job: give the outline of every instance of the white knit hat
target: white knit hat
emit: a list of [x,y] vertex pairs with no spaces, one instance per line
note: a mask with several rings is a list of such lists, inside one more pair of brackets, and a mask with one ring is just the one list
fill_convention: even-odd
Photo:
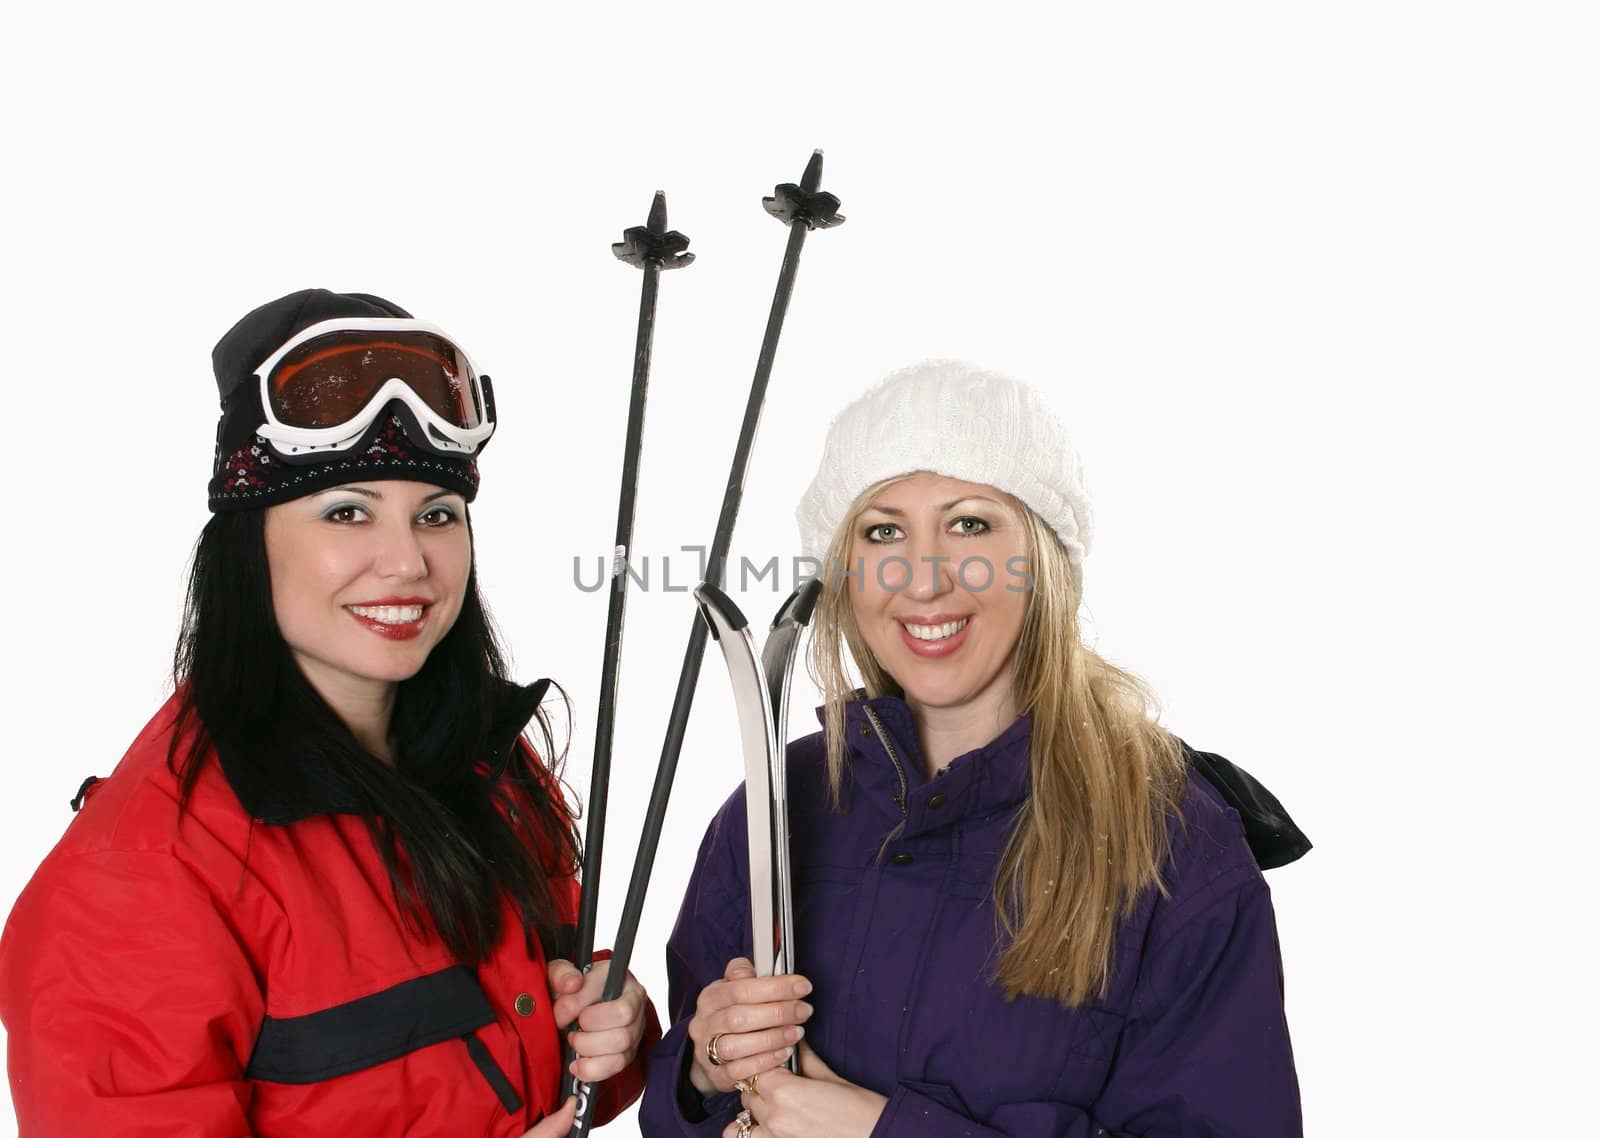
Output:
[[844,409],[830,426],[819,471],[796,510],[805,555],[820,562],[855,498],[870,485],[903,474],[925,471],[998,488],[1021,500],[1055,531],[1067,553],[1076,586],[1081,590],[1082,562],[1092,543],[1092,512],[1079,459],[1061,423],[1040,393],[1020,382],[953,360],[934,360],[896,371]]

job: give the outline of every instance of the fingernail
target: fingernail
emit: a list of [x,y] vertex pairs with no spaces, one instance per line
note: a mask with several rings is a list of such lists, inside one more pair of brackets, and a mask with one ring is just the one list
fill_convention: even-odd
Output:
[[785,1034],[786,1042],[793,1043],[797,1042],[804,1036],[804,1029],[798,1026],[788,1028]]
[[780,1062],[785,1061],[794,1053],[794,1047],[785,1047],[776,1053],[777,1057]]
[[795,994],[802,997],[808,995],[812,990],[812,985],[809,980],[802,978],[796,981],[794,986]]
[[797,1017],[801,1022],[805,1022],[814,1014],[814,1010],[813,1006],[805,1002],[800,1002],[798,1005]]

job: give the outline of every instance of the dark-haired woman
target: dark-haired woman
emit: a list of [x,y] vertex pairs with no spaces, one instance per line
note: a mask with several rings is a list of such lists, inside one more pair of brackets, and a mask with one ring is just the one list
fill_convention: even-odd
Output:
[[[621,999],[600,1003],[605,964],[585,976],[560,957],[576,905],[577,835],[553,773],[550,732],[539,706],[548,683],[510,684],[475,583],[468,505],[478,488],[477,456],[495,426],[491,388],[445,335],[378,297],[307,289],[252,311],[221,340],[213,356],[223,409],[210,494],[213,516],[196,548],[173,695],[109,777],[86,787],[81,811],[17,902],[0,945],[0,1011],[8,1034],[12,1094],[23,1138],[161,1136],[204,1138],[565,1135],[576,1107],[559,1096],[563,1031],[576,1051],[575,1073],[600,1085],[595,1114],[608,1119],[639,1092],[643,1050],[660,1036],[647,998],[631,977]],[[523,739],[531,721],[541,746]]]
[[[1076,617],[1091,516],[1078,462],[1058,421],[1031,388],[963,365],[941,362],[896,373],[834,420],[819,472],[799,510],[804,549],[824,567],[810,650],[826,728],[788,748],[797,974],[758,978],[753,972],[744,792],[736,793],[710,825],[667,954],[673,1026],[654,1056],[640,1124],[651,1138],[1294,1138],[1302,1130],[1271,902],[1238,814],[1201,773],[1229,771],[1217,757],[1194,753],[1156,723],[1145,689],[1081,642]],[[1271,851],[1278,862],[1303,850],[1282,819]],[[798,1073],[781,1066],[798,1049]]]

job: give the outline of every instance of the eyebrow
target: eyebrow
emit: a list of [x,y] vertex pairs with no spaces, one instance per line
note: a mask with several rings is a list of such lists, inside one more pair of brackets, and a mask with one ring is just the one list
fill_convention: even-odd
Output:
[[[980,495],[969,495],[942,504],[937,507],[937,512],[941,513],[965,502],[983,502],[998,506],[1000,503],[990,498]],[[903,517],[905,512],[895,507],[872,504],[865,508],[894,517]]]
[[[338,493],[353,493],[372,500],[382,500],[383,496],[380,492],[358,485],[343,485],[323,491],[323,495]],[[441,488],[421,499],[423,504],[430,503],[441,498],[452,495],[458,492],[447,489]]]

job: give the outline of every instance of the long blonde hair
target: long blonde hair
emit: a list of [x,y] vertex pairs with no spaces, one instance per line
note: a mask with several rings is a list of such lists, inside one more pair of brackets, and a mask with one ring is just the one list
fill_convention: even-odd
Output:
[[[1054,532],[1027,506],[1012,499],[1029,534],[1032,587],[1012,667],[1016,711],[1031,716],[1030,787],[999,863],[994,890],[1002,949],[993,976],[1009,999],[1025,994],[1075,1006],[1105,993],[1109,984],[1117,929],[1148,889],[1162,889],[1160,872],[1168,857],[1167,818],[1176,813],[1185,784],[1181,743],[1156,722],[1156,702],[1139,680],[1102,659],[1079,639],[1076,595],[1069,560]],[[847,588],[837,569],[847,564],[856,520],[874,496],[900,478],[879,482],[859,494],[829,546],[809,652],[810,671],[825,699],[825,736],[830,787],[837,808],[846,771],[845,706],[855,696],[849,663],[853,661],[868,698],[904,694],[869,649],[855,622]]]

